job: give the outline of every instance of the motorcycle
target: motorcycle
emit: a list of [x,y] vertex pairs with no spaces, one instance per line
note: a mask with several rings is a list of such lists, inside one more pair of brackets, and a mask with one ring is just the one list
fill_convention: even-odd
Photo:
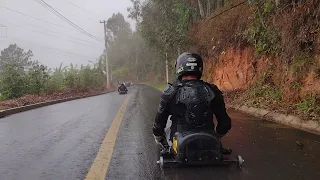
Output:
[[128,89],[127,91],[127,89],[123,90],[118,89],[119,94],[127,94]]

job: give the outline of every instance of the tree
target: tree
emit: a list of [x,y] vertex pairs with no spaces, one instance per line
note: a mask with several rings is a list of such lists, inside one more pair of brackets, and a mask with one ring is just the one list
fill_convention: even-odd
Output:
[[141,0],[131,0],[131,1],[133,5],[132,7],[128,7],[127,10],[129,12],[129,16],[128,17],[136,20],[138,23],[141,22],[141,11],[142,11],[141,9],[142,5],[140,1]]
[[22,69],[28,68],[31,64],[32,62],[29,60],[32,58],[33,54],[31,50],[29,50],[26,52],[15,44],[11,44],[10,46],[2,51],[1,50],[0,63],[0,72],[3,71],[7,64],[8,65],[13,65],[17,68],[24,68]]
[[225,4],[225,0],[196,0],[198,1],[190,0],[148,0],[144,1],[140,0],[131,0],[132,4],[132,7],[128,8],[129,16],[137,21],[142,36],[150,46],[156,49],[161,54],[168,53],[169,57],[171,60],[176,58],[177,54],[180,54],[181,50],[187,50],[190,46],[190,42],[188,32],[189,27],[192,22],[208,16],[217,8],[221,7]]
[[[156,50],[151,48],[141,36],[141,25],[137,25],[136,31],[132,33],[129,23],[125,21],[124,17],[121,13],[117,13],[112,15],[107,21],[106,28],[108,32],[108,45],[107,52],[109,61],[112,68],[112,75],[114,79],[121,80],[142,80],[146,79],[146,74],[151,72],[155,72],[158,74],[162,74],[164,70],[162,65],[159,69],[159,61],[161,64],[159,57],[160,57]],[[99,57],[97,69],[101,69],[101,73],[105,70],[104,57],[105,52]]]
[[26,72],[27,69],[32,65],[32,61],[30,60],[33,55],[31,50],[26,52],[15,44],[11,44],[9,47],[1,51],[0,62],[0,91],[2,95],[5,99],[14,98],[21,96],[28,91],[27,88],[28,82],[28,78]]
[[201,0],[198,0],[199,9],[201,18],[204,18],[205,16],[204,10]]
[[126,38],[131,35],[132,31],[129,23],[125,21],[124,16],[120,13],[116,13],[118,14],[113,14],[112,17],[107,20],[107,22],[106,27],[109,32],[108,34],[109,38],[108,37],[109,41],[108,43],[111,43],[112,41],[116,41],[117,38],[121,38],[122,37]]
[[149,4],[145,5],[142,9],[142,16],[141,29],[142,35],[147,41],[150,45],[156,47],[161,53],[167,52],[175,55],[179,48],[184,49],[189,45],[189,40],[187,34],[189,21],[192,17],[191,9],[183,1],[175,0],[164,1],[158,0],[149,1]]

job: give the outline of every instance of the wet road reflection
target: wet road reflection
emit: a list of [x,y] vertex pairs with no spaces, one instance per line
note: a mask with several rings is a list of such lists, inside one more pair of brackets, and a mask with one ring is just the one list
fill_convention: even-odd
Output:
[[[223,146],[234,149],[231,158],[241,154],[245,161],[243,168],[239,169],[234,165],[223,167],[190,167],[161,169],[156,162],[160,158],[151,130],[159,101],[160,92],[147,86],[139,85],[129,89],[130,98],[121,123],[109,167],[105,179],[118,180],[142,180],[146,179],[189,180],[223,180],[227,179],[260,180],[309,180],[320,179],[320,136],[259,119],[234,111],[230,110],[229,113],[233,121],[233,128],[223,139]],[[13,115],[0,120],[0,179],[66,179],[70,180],[77,179],[84,179],[94,160],[109,127],[117,112],[127,95],[121,97],[116,93],[111,93],[106,95],[68,102]]]
[[312,134],[281,125],[255,118],[232,110],[228,111],[233,121],[233,128],[223,139],[223,145],[233,149],[233,153],[230,158],[241,155],[245,160],[243,168],[239,169],[232,165],[227,167],[194,167],[172,168],[161,170],[156,162],[159,156],[156,146],[153,139],[151,129],[157,106],[159,99],[159,92],[145,86],[140,86],[133,99],[131,108],[128,112],[124,120],[120,131],[112,161],[108,171],[107,179],[147,179],[192,180],[199,179],[203,180],[238,179],[267,179],[279,180],[290,179],[307,179],[305,180],[317,179],[320,175],[320,136]]

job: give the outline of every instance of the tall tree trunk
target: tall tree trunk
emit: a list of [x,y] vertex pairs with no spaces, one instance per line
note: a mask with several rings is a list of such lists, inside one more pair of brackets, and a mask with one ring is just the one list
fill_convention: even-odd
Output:
[[207,18],[211,13],[211,0],[207,0]]
[[217,3],[218,0],[214,0],[213,3],[213,9],[212,7],[213,11],[213,12],[217,9],[217,5],[218,1]]
[[220,8],[224,6],[224,0],[217,0],[217,8]]
[[203,6],[201,0],[198,0],[199,9],[201,18],[204,18],[205,16]]

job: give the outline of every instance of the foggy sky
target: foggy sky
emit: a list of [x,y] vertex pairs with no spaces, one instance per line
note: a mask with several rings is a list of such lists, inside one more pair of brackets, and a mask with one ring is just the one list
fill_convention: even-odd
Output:
[[[90,61],[95,61],[101,54],[104,48],[104,43],[95,40],[83,34],[53,14],[34,0],[0,0],[0,51],[14,43],[26,50],[31,49],[34,55],[33,60],[38,60],[51,68],[58,67],[62,61],[65,66],[71,63],[76,64],[90,64]],[[43,0],[63,15],[86,31],[95,36],[104,39],[103,28],[103,24],[99,23],[100,20],[107,20],[114,13],[121,12],[130,23],[133,30],[135,25],[133,20],[127,18],[127,7],[131,6],[130,0]],[[1,6],[15,10],[23,13],[49,22],[49,23],[34,19],[6,9]],[[57,26],[50,24],[51,23],[56,24]],[[75,4],[75,6],[69,3]]]

